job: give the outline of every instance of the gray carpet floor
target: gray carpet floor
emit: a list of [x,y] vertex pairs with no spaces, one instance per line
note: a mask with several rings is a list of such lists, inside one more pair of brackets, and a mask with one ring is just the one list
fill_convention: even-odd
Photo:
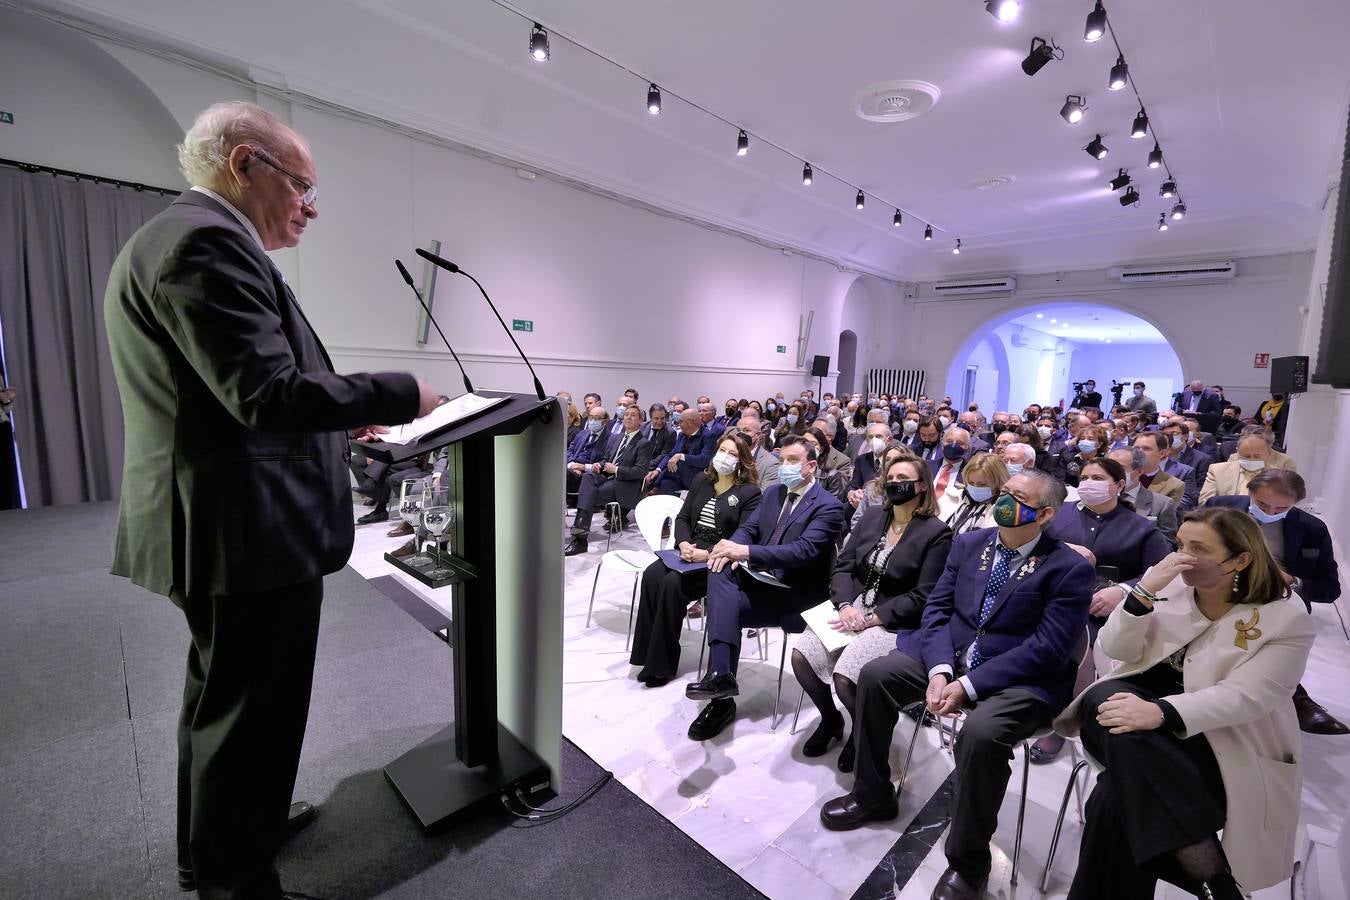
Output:
[[[93,504],[0,513],[0,832],[0,898],[177,897],[174,854],[175,731],[188,637],[180,613],[167,601],[106,573],[116,505]],[[431,835],[425,835],[383,775],[381,767],[443,726],[452,716],[451,649],[348,568],[327,579],[314,692],[296,796],[320,804],[319,819],[285,846],[278,861],[286,887],[329,898],[522,896],[648,898],[759,897],[756,891],[620,784],[613,782],[556,823],[526,827],[495,805]],[[602,773],[593,761],[564,740],[560,803],[577,796]]]

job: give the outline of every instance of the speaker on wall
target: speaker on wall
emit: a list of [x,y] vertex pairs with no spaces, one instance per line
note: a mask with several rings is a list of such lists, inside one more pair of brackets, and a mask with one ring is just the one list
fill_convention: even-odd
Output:
[[815,377],[826,377],[829,373],[830,356],[815,355],[813,361],[811,375]]
[[1346,148],[1343,160],[1330,255],[1330,262],[1316,368],[1312,375],[1312,382],[1327,384],[1339,389],[1350,388],[1350,355],[1345,349],[1350,343],[1350,131],[1348,131]]
[[1271,393],[1287,395],[1307,392],[1308,383],[1309,357],[1305,356],[1274,357],[1271,361]]

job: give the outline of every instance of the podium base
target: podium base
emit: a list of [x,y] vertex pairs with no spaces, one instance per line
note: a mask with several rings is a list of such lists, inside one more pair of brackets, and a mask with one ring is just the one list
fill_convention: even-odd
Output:
[[454,724],[447,726],[385,767],[385,774],[426,830],[482,802],[493,799],[505,789],[520,788],[526,797],[537,802],[541,791],[551,797],[549,768],[541,759],[517,740],[505,727],[498,723],[497,761],[469,768],[456,757]]

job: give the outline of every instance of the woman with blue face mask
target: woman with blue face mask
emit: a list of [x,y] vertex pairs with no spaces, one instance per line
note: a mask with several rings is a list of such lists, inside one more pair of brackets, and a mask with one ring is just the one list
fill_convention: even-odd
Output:
[[992,453],[977,453],[967,462],[963,470],[964,484],[952,484],[938,499],[939,518],[949,526],[956,535],[994,526],[993,504],[1010,475],[1002,459]]
[[1071,487],[1077,487],[1083,466],[1087,463],[1105,455],[1109,446],[1109,435],[1105,428],[1099,425],[1092,425],[1080,430],[1076,439],[1072,439],[1058,459],[1055,471],[1049,473]]
[[802,407],[797,401],[787,405],[786,411],[774,432],[775,444],[788,434],[793,434],[797,436],[804,436],[810,424],[805,415]]

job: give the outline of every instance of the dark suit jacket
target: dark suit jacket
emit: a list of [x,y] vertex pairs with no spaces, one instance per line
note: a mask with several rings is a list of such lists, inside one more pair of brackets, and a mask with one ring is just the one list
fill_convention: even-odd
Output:
[[878,476],[878,468],[875,457],[869,449],[855,457],[854,462],[852,479],[848,485],[849,490],[859,489],[865,484]]
[[[718,441],[710,432],[707,426],[702,426],[691,437],[676,429],[676,435],[671,450],[658,461],[657,468],[664,469],[672,455],[683,453],[686,457],[681,461],[680,468],[690,468],[697,472],[707,468],[715,452]],[[692,474],[688,483],[692,483]]]
[[372,423],[401,424],[415,417],[420,396],[415,378],[401,373],[338,375],[280,273],[240,223],[217,200],[189,190],[135,233],[113,263],[105,298],[106,329],[125,420],[125,466],[112,572],[160,594],[177,587],[191,596],[265,591],[316,578],[345,566],[354,542],[347,430]]
[[[1295,506],[1290,509],[1282,523],[1284,542],[1284,570],[1303,581],[1298,593],[1308,603],[1333,603],[1341,594],[1338,570],[1329,529],[1321,519]],[[1214,496],[1204,506],[1225,506],[1247,511],[1250,501],[1247,495]]]
[[622,453],[616,460],[614,454],[621,446],[624,434],[610,436],[599,462],[613,461],[616,465],[615,482],[615,497],[624,509],[634,509],[640,498],[645,477],[650,468],[651,443],[643,439],[639,430],[623,449]]
[[[886,628],[917,627],[928,595],[936,584],[944,568],[952,540],[951,530],[938,517],[913,518],[890,554],[877,587],[874,612]],[[831,580],[831,599],[837,608],[850,603],[865,590],[870,567],[867,562],[890,521],[889,511],[880,505],[867,508],[836,562]]]
[[[719,539],[726,538],[735,533],[742,522],[755,513],[761,503],[762,495],[759,484],[746,483],[733,486],[718,497],[715,508],[716,530]],[[713,485],[703,473],[696,477],[687,494],[674,523],[674,538],[677,549],[682,542],[689,542],[703,549],[710,549],[715,544],[695,540],[694,533],[701,509],[714,494]]]
[[566,457],[566,463],[579,463],[586,464],[595,462],[600,460],[607,442],[607,438],[603,430],[594,436],[584,427],[578,434],[568,449]]
[[1179,511],[1184,511],[1195,508],[1198,504],[1199,486],[1195,469],[1188,465],[1170,457],[1164,462],[1163,471],[1182,481],[1184,485],[1183,499],[1178,506]]
[[[1222,401],[1210,392],[1203,391],[1198,402],[1197,414],[1220,414],[1222,410]],[[1182,413],[1188,412],[1194,394],[1188,389],[1181,392],[1177,401],[1174,405],[1174,411]]]
[[937,444],[930,448],[925,448],[916,435],[910,448],[925,461],[931,463],[935,461],[940,463],[943,458],[940,439]]
[[[1015,685],[1033,691],[1054,710],[1062,709],[1070,698],[1077,668],[1073,656],[1084,639],[1095,575],[1089,562],[1061,542],[1043,533],[1031,556],[1037,561],[1033,572],[1029,561],[1016,567],[998,597],[979,641],[984,664],[966,673],[980,698]],[[993,567],[998,528],[988,528],[956,537],[943,573],[926,603],[919,631],[900,631],[896,646],[922,663],[926,671],[943,664],[953,666],[959,676],[964,668],[964,654],[974,640],[983,596]]]
[[669,454],[674,444],[677,430],[670,423],[663,429],[654,431],[649,423],[642,428],[644,437],[650,442],[652,449],[649,462],[649,469],[656,468],[660,460]]
[[1194,469],[1194,480],[1197,485],[1203,485],[1207,471],[1212,462],[1212,456],[1194,446],[1189,446],[1178,456],[1178,462]]
[[792,589],[784,599],[784,609],[799,611],[819,603],[827,596],[834,555],[834,547],[844,525],[844,510],[838,500],[818,482],[813,482],[793,509],[786,530],[777,544],[765,544],[774,532],[788,489],[780,484],[768,490],[754,515],[743,521],[730,540],[737,543],[749,545],[749,562],[754,568],[770,571]]

